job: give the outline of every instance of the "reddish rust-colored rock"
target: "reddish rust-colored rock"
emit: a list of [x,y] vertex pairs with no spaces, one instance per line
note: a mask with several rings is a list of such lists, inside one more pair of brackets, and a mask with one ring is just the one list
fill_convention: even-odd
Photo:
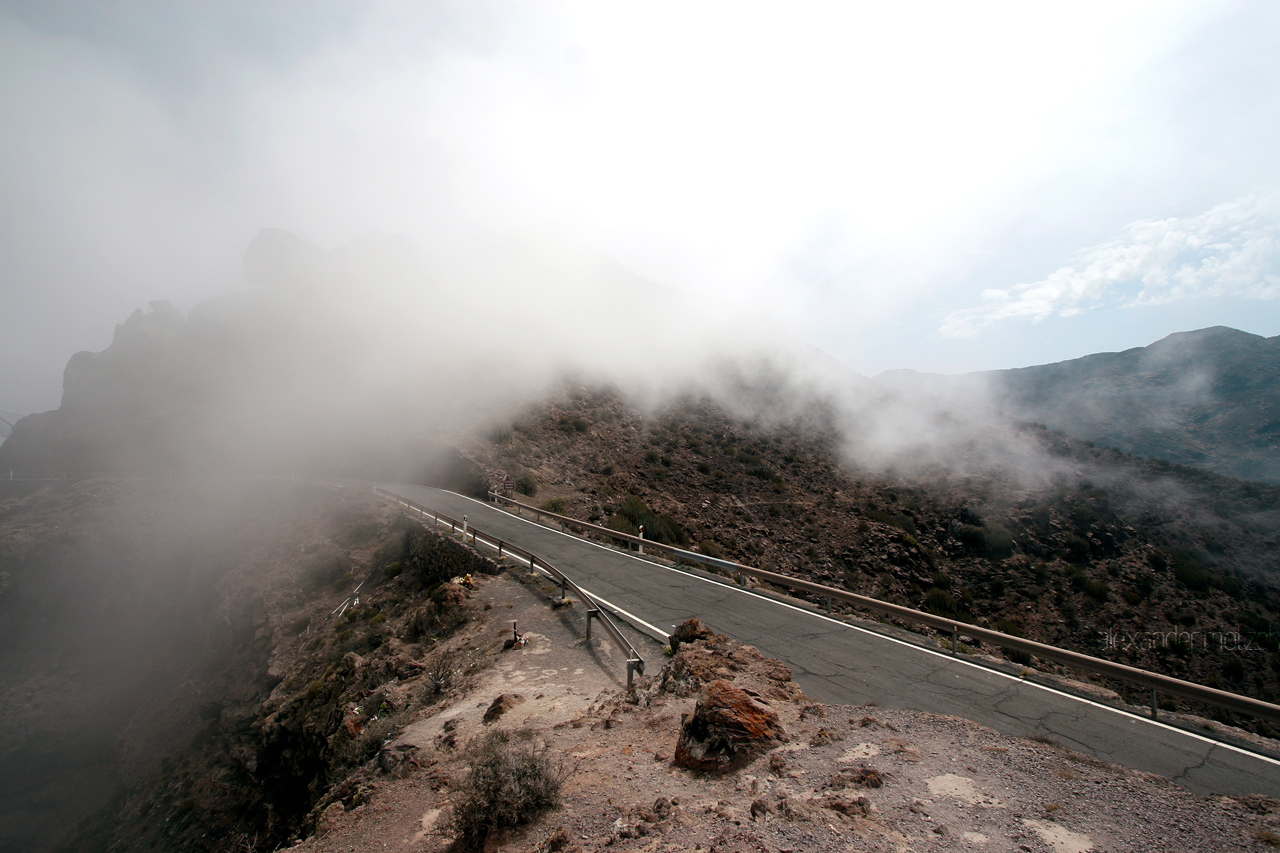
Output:
[[499,695],[491,704],[483,716],[483,722],[487,724],[492,723],[509,710],[526,701],[523,695],[511,693]]
[[682,726],[674,759],[677,766],[705,772],[731,770],[744,764],[759,751],[772,743],[786,740],[787,736],[774,712],[746,692],[721,679],[711,683],[700,697],[693,714]]
[[697,617],[693,617],[677,627],[671,638],[678,644],[682,644],[715,638],[715,633],[702,624]]

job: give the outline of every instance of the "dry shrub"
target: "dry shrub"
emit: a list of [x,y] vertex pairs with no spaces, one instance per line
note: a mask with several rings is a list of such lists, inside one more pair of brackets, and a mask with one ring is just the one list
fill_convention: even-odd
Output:
[[558,807],[560,789],[568,773],[564,766],[550,759],[545,748],[532,743],[529,731],[513,732],[499,729],[492,731],[473,741],[468,750],[469,775],[459,790],[447,819],[446,829],[453,834],[458,848],[465,850],[481,850],[489,831],[529,824],[544,812]]

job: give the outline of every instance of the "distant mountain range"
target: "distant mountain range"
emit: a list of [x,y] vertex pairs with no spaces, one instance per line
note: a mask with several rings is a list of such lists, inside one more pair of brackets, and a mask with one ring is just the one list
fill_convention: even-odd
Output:
[[1280,336],[1267,338],[1221,326],[1171,335],[1148,346],[1025,368],[948,376],[893,370],[875,378],[881,385],[900,390],[923,391],[952,400],[985,396],[1010,417],[1043,424],[1078,438],[1139,455],[1202,468],[1232,477],[1280,483]]

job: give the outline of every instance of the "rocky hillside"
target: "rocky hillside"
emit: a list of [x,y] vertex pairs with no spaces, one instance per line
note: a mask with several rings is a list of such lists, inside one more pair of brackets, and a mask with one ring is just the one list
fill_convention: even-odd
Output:
[[1101,353],[1053,364],[949,377],[894,371],[876,378],[892,388],[915,387],[950,396],[991,394],[993,402],[1015,418],[1043,424],[1077,438],[1139,455],[1197,467],[1228,476],[1280,484],[1280,336],[1265,338],[1222,326],[1171,335],[1153,344],[1116,353]]
[[[102,481],[6,487],[0,527],[8,565],[18,570],[1,605],[7,619],[15,602],[30,624],[6,621],[29,654],[45,643],[62,661],[6,676],[4,851],[898,851],[961,844],[1036,850],[1132,849],[1157,840],[1170,849],[1255,850],[1280,841],[1280,803],[1261,796],[1200,798],[1157,779],[1070,752],[1050,740],[1012,739],[966,721],[896,709],[826,706],[809,701],[784,666],[693,621],[677,630],[678,648],[668,658],[650,642],[648,674],[627,691],[622,657],[598,635],[584,638],[583,612],[538,575],[500,565],[374,501],[368,492],[258,482],[229,492],[245,505],[199,498],[217,485]],[[73,619],[38,594],[52,569],[103,601],[90,662],[49,626],[65,631]],[[147,648],[162,648],[159,676],[120,684],[121,665],[139,649],[107,642],[123,623],[147,620]],[[168,527],[191,511],[208,520],[202,536],[189,520],[171,541],[200,563],[187,572],[163,547],[149,555],[150,526]],[[118,698],[83,718],[85,669],[107,670]],[[88,717],[105,730],[96,754],[86,753]],[[39,821],[53,803],[65,809],[59,822]],[[181,619],[159,620],[160,605],[178,606]],[[24,750],[40,753],[32,767],[12,760]],[[40,774],[39,764],[56,762],[59,773]]]
[[348,772],[378,750],[386,733],[417,708],[439,700],[469,667],[465,654],[442,663],[434,647],[467,620],[466,590],[450,579],[491,570],[492,564],[404,519],[363,489],[346,492],[286,481],[96,479],[46,482],[0,481],[0,618],[6,641],[0,648],[0,706],[7,723],[0,735],[0,851],[141,849],[186,850],[274,849],[307,829],[314,808]]
[[[642,523],[649,537],[895,602],[993,626],[1008,632],[1275,701],[1280,698],[1280,567],[1276,560],[1276,530],[1280,528],[1280,490],[1101,448],[1040,427],[1026,426],[990,439],[997,449],[1034,448],[1044,469],[1038,477],[982,466],[961,474],[939,464],[910,474],[860,468],[842,455],[842,441],[818,410],[784,423],[764,425],[732,416],[708,398],[689,398],[647,413],[629,405],[618,393],[575,386],[549,405],[535,407],[465,449],[495,482],[508,473],[525,497],[549,509],[633,533]],[[992,449],[973,451],[985,460]]]

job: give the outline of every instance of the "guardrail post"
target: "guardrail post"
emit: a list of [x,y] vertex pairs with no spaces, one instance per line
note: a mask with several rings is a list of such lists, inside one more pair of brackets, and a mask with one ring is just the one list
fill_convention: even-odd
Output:
[[599,616],[599,611],[590,607],[587,611],[587,627],[586,638],[589,643],[592,637],[591,629],[592,627],[592,619]]
[[635,672],[638,671],[643,675],[643,661],[639,661],[635,659],[628,659],[627,664],[627,687],[628,691],[633,690],[633,677]]
[[1151,717],[1154,721],[1158,719],[1158,713],[1157,690],[1153,687],[1151,691]]
[[503,552],[504,544],[500,539],[497,544],[497,550],[498,558],[501,559],[503,558]]
[[567,596],[567,586],[566,581],[562,578],[560,583],[561,595],[561,601],[565,600]]
[[831,613],[831,599],[829,595],[824,598],[824,607],[825,611],[829,616]]
[[952,649],[951,647],[952,656],[958,656],[958,647],[959,643],[958,638],[958,630],[957,626],[953,624],[952,629]]

